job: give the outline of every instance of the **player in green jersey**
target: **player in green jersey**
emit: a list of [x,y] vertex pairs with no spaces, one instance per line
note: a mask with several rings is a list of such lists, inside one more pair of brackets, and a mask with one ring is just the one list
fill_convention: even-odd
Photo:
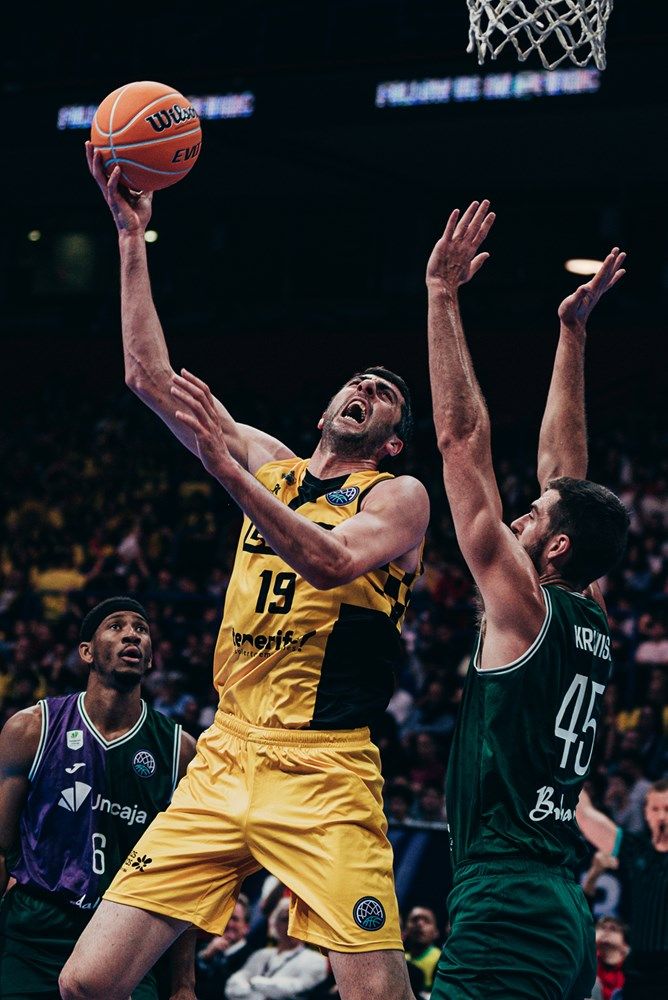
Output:
[[[11,875],[13,884],[0,903],[0,1000],[57,1000],[59,973],[119,867],[153,818],[168,806],[175,786],[195,753],[195,741],[171,720],[149,708],[140,697],[140,682],[151,664],[151,642],[145,609],[130,597],[107,598],[90,611],[81,626],[80,657],[91,667],[85,692],[46,699],[10,718],[0,734],[0,896],[4,893]],[[171,984],[164,986],[172,1000],[194,1000],[194,932],[190,932],[175,945],[171,954]],[[133,993],[134,1000],[157,1000],[156,976],[150,971]]]
[[538,476],[541,492],[529,512],[506,527],[492,463],[489,418],[465,339],[458,304],[458,287],[474,276],[490,254],[478,252],[495,219],[487,201],[473,203],[462,217],[454,211],[427,264],[429,352],[434,418],[447,492],[459,545],[480,592],[485,611],[480,636],[469,668],[450,757],[446,791],[454,876],[448,904],[452,928],[436,973],[433,1000],[476,998],[584,1000],[595,979],[594,934],[588,907],[572,873],[585,846],[574,817],[578,796],[589,769],[602,697],[611,667],[609,633],[597,581],[622,557],[629,521],[621,501],[602,486],[586,481],[587,455],[584,404],[584,353],[587,317],[602,294],[623,276],[624,255],[615,247],[594,278],[561,304],[559,345],[539,441]]

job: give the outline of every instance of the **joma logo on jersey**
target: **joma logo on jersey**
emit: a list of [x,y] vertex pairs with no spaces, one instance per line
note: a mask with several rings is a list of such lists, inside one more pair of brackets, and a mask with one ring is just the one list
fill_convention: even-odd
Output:
[[232,628],[232,639],[234,647],[243,654],[251,655],[256,651],[263,651],[264,654],[282,649],[299,650],[316,634],[315,630],[309,631],[302,636],[296,635],[293,630],[279,630],[272,635],[241,633]]
[[575,625],[574,628],[576,648],[588,651],[594,655],[605,660],[611,660],[610,649],[610,637],[594,629]]

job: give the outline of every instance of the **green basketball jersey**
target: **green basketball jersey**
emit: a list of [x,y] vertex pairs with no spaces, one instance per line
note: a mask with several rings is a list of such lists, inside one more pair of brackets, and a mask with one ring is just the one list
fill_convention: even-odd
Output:
[[577,801],[591,761],[603,694],[611,670],[610,637],[605,614],[594,601],[556,586],[544,586],[546,613],[541,631],[528,651],[514,662],[496,669],[479,670],[480,638],[470,664],[451,751],[446,782],[447,813],[450,829],[453,864],[515,856],[538,859],[549,864],[575,867],[586,849],[575,819]]

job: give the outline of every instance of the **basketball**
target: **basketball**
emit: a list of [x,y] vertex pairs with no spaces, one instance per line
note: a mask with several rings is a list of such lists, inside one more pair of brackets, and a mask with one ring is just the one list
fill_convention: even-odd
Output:
[[91,132],[91,140],[95,148],[101,151],[106,172],[110,173],[116,165],[120,166],[122,183],[132,190],[153,191],[171,186],[186,176],[197,161],[200,152],[202,135],[198,114],[188,99],[167,85],[150,81],[128,83],[111,92],[101,103],[94,116]]

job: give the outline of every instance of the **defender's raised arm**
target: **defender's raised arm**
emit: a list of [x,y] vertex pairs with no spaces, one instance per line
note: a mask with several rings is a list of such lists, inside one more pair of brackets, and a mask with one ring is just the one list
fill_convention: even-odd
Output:
[[443,235],[434,248],[427,266],[429,363],[435,427],[443,464],[444,481],[460,549],[483,597],[488,625],[502,630],[501,653],[507,662],[523,651],[536,636],[545,613],[538,580],[528,557],[502,520],[502,505],[492,463],[490,423],[487,408],[476,377],[462,325],[458,299],[458,287],[473,278],[490,254],[478,251],[495,220],[488,201],[473,202],[461,218],[457,209],[450,216]]
[[587,322],[592,311],[602,295],[616,284],[625,273],[623,265],[627,255],[615,247],[611,251],[594,277],[588,282],[580,286],[560,304],[558,312],[560,323],[559,338],[548,396],[539,437],[537,475],[542,492],[549,481],[560,476],[568,476],[579,479],[586,478],[588,462],[584,388],[584,364],[587,333]]

